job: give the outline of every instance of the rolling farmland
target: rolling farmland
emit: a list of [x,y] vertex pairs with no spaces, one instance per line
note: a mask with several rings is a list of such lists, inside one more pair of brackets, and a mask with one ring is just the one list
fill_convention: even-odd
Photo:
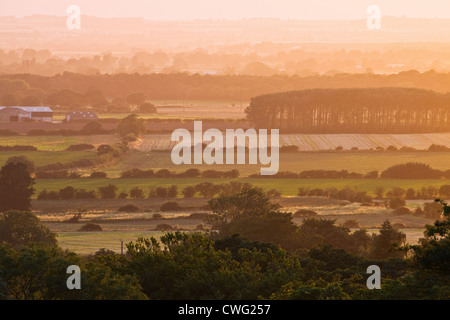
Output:
[[[280,135],[280,146],[296,145],[300,151],[314,151],[333,150],[340,146],[345,150],[349,150],[355,147],[361,150],[366,150],[375,149],[378,147],[386,148],[391,145],[398,148],[405,147],[412,147],[420,150],[427,149],[431,144],[444,145],[450,148],[450,132],[448,133],[407,134],[284,134]],[[142,151],[159,150],[170,150],[177,142],[172,142],[170,134],[164,134],[158,135],[154,135],[147,135],[137,144],[137,148]]]

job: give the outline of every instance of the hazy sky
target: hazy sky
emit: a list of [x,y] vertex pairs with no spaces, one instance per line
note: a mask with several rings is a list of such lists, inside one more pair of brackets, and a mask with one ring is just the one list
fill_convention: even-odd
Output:
[[433,18],[450,18],[450,0],[0,0],[0,16],[24,16],[34,14],[48,14],[62,16],[66,16],[66,8],[70,5],[79,5],[82,14],[104,17],[142,17],[154,20],[227,19],[236,19],[260,17],[272,17],[286,19],[309,19],[313,20],[320,19],[361,19],[367,17],[366,10],[369,5],[378,5],[381,9],[382,15]]

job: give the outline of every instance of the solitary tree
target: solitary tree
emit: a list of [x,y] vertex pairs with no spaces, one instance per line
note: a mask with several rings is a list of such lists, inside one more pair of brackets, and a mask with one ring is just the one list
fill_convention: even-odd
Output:
[[144,120],[139,118],[135,114],[131,114],[120,121],[117,127],[117,131],[121,137],[124,137],[131,133],[138,137],[142,134],[144,134],[146,129]]
[[3,212],[11,210],[21,210],[26,211],[31,209],[31,197],[33,194],[35,189],[33,188],[34,180],[31,176],[26,165],[21,162],[14,163],[10,162],[1,168],[0,173],[0,212]]

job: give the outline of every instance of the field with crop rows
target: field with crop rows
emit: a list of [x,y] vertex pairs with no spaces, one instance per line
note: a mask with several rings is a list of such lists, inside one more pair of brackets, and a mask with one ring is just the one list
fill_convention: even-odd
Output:
[[[450,133],[429,133],[427,134],[284,134],[280,135],[280,146],[294,145],[298,147],[300,151],[310,151],[333,150],[340,146],[345,150],[349,150],[353,148],[364,150],[376,149],[378,147],[386,148],[391,145],[398,148],[405,147],[412,147],[421,150],[427,149],[432,144],[444,145],[450,148]],[[142,151],[159,150],[168,150],[172,148],[175,143],[170,140],[170,135],[146,135],[142,140],[138,148]]]

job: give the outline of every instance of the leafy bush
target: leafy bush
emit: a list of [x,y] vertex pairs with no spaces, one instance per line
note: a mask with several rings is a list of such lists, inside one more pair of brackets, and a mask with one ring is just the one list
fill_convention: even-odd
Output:
[[301,210],[297,210],[293,215],[293,217],[310,217],[318,215],[318,213],[312,210],[304,209],[299,209]]
[[164,212],[169,211],[178,211],[182,209],[182,207],[176,202],[172,202],[168,201],[170,202],[165,202],[165,203],[161,205],[160,210]]
[[92,223],[88,223],[84,225],[77,231],[84,232],[101,231],[103,230],[101,226],[97,224]]
[[139,199],[145,198],[144,197],[144,193],[142,189],[138,187],[133,187],[130,191],[130,198]]
[[398,198],[393,198],[389,200],[389,208],[394,209],[396,209],[405,206],[406,203],[404,199]]
[[14,146],[0,146],[0,151],[38,151],[38,149],[34,146],[24,146],[16,145]]
[[97,172],[92,172],[89,177],[92,178],[106,178],[107,176],[108,175],[104,172],[99,172],[95,171]]
[[109,185],[101,187],[98,188],[100,195],[101,198],[106,199],[112,199],[116,198],[116,195],[118,188],[117,186],[111,184],[107,184]]
[[380,178],[396,179],[439,179],[443,175],[443,171],[432,169],[429,165],[421,163],[409,162],[405,164],[400,164],[392,166],[381,173]]
[[167,224],[158,224],[155,229],[155,230],[162,231],[169,231],[174,229],[171,225]]
[[395,214],[398,215],[407,215],[411,214],[411,212],[408,208],[404,207],[399,207],[395,209]]
[[91,150],[95,149],[95,146],[90,144],[74,144],[76,145],[71,145],[65,150],[68,151],[80,151]]
[[343,227],[351,229],[359,229],[360,227],[359,221],[355,219],[348,219],[350,220],[346,220],[342,225]]

